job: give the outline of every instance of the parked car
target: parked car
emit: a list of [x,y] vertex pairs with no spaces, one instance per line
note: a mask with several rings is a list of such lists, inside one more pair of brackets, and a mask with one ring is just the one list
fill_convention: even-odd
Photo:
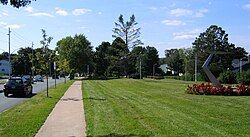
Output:
[[31,83],[26,80],[25,78],[19,77],[11,77],[11,78],[7,80],[8,81],[4,84],[4,88],[3,91],[5,96],[8,97],[9,94],[19,95],[23,95],[27,96],[31,94],[32,94],[32,88],[33,88]]
[[24,78],[29,82],[33,84],[34,82],[32,77],[30,76],[32,75],[23,75],[22,78]]
[[40,75],[36,75],[35,77],[34,75],[33,81],[36,82],[44,82],[44,80],[42,76]]

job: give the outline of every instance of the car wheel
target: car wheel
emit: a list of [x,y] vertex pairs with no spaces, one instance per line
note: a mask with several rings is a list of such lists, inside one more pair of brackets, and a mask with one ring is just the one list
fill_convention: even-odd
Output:
[[6,92],[4,92],[4,96],[8,97],[8,93]]
[[33,88],[32,86],[30,93],[29,91],[29,95],[32,95]]

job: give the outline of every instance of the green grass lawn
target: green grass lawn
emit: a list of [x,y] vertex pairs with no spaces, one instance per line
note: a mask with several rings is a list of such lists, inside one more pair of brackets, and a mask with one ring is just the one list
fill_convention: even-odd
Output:
[[46,98],[46,92],[42,92],[37,95],[10,109],[2,113],[0,113],[0,137],[33,137],[40,128],[45,121],[47,117],[50,113],[51,112],[55,105],[63,95],[65,92],[73,82],[74,81],[69,81],[65,84],[59,84],[56,89],[53,88],[49,89],[49,94],[50,98]]
[[148,80],[118,79],[116,80],[87,80],[83,82],[83,90],[84,104],[87,126],[87,132],[88,136],[118,136],[122,137],[139,136],[219,136],[221,137],[250,136],[250,97],[246,96],[216,96],[194,95],[186,94],[185,91],[189,83],[181,81],[167,79],[163,80]]

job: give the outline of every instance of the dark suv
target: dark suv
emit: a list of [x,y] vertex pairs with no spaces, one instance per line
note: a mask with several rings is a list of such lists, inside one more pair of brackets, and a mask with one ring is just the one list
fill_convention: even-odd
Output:
[[9,94],[22,95],[28,96],[28,95],[32,94],[32,86],[31,82],[27,81],[25,78],[17,77],[13,77],[9,79],[8,80],[4,85],[4,87],[3,91],[5,96],[8,97]]

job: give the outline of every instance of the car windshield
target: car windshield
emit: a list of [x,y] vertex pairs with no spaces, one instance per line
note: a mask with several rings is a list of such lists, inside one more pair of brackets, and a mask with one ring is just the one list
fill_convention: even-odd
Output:
[[29,79],[31,77],[29,75],[25,75],[23,76],[25,79]]
[[42,76],[39,75],[35,76],[35,78],[42,78],[40,77]]
[[8,80],[7,84],[12,85],[19,85],[23,84],[21,79],[11,79],[9,80]]

